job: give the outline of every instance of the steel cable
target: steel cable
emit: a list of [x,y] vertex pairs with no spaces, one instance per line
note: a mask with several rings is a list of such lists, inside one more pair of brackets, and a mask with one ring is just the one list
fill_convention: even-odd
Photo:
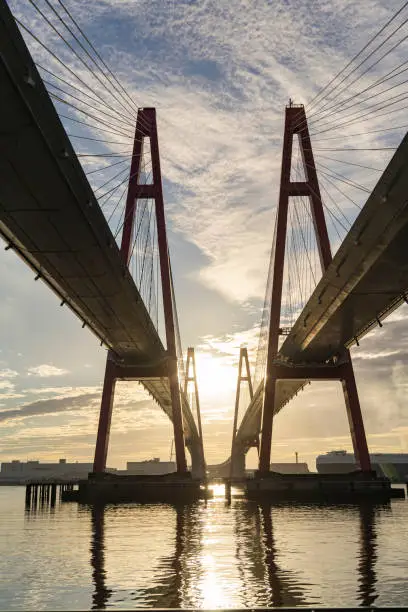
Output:
[[[74,55],[103,88],[113,97],[114,97],[126,113],[128,112],[125,106],[112,93],[106,85],[79,54],[75,49],[58,30],[35,3],[34,0],[28,0],[30,3],[37,11],[51,28],[70,50]],[[72,32],[55,10],[49,2],[48,0],[44,0],[57,17],[63,24],[78,43],[77,37]],[[135,116],[131,114],[128,118],[135,119]],[[88,52],[86,51],[87,55],[90,57]]]
[[[315,105],[320,97],[353,63],[374,41],[378,37],[382,34],[385,30],[398,16],[408,5],[408,2],[405,2],[402,6],[381,28],[364,46],[347,64],[347,65],[332,78],[329,83],[318,92],[307,106],[309,112],[314,105]],[[333,91],[329,92],[333,94]],[[323,100],[321,99],[319,103]]]

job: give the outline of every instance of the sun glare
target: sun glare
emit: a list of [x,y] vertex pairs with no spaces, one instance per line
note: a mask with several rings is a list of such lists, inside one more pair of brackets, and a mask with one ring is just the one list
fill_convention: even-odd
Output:
[[217,398],[221,396],[230,396],[231,391],[235,391],[237,379],[237,369],[236,364],[226,363],[226,357],[215,357],[208,353],[204,353],[196,352],[197,374],[200,396],[203,400]]
[[220,497],[223,501],[225,498],[225,485],[223,484],[215,484],[208,487],[212,490],[214,498],[215,498],[219,499]]

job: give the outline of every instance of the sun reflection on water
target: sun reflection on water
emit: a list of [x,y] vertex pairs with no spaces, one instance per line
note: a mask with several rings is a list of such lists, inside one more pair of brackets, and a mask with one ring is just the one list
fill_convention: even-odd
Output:
[[199,587],[201,596],[200,606],[205,609],[210,610],[233,607],[232,603],[221,583],[214,558],[210,554],[202,558],[204,574]]
[[219,498],[224,499],[225,499],[225,485],[220,483],[216,484],[210,484],[208,488],[212,491],[214,500],[216,497],[219,502]]

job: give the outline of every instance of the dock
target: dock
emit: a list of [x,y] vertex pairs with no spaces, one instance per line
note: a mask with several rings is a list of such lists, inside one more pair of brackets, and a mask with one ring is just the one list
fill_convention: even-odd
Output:
[[34,510],[40,507],[48,506],[53,507],[56,505],[57,497],[62,500],[67,492],[74,492],[74,485],[77,484],[72,482],[50,481],[33,481],[26,483],[25,500],[25,505],[26,509]]

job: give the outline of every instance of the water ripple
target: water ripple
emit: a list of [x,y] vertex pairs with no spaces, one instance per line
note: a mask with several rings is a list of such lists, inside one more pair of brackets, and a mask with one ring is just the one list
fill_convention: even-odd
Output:
[[51,510],[46,508],[24,513],[24,491],[20,488],[1,487],[0,494],[0,607],[7,610],[30,609],[109,609],[151,607],[200,608],[330,606],[408,605],[408,595],[405,578],[408,553],[400,535],[404,533],[408,516],[408,503],[403,499],[384,506],[261,505],[236,497],[229,506],[222,497],[189,505],[131,505],[92,507],[62,504]]

